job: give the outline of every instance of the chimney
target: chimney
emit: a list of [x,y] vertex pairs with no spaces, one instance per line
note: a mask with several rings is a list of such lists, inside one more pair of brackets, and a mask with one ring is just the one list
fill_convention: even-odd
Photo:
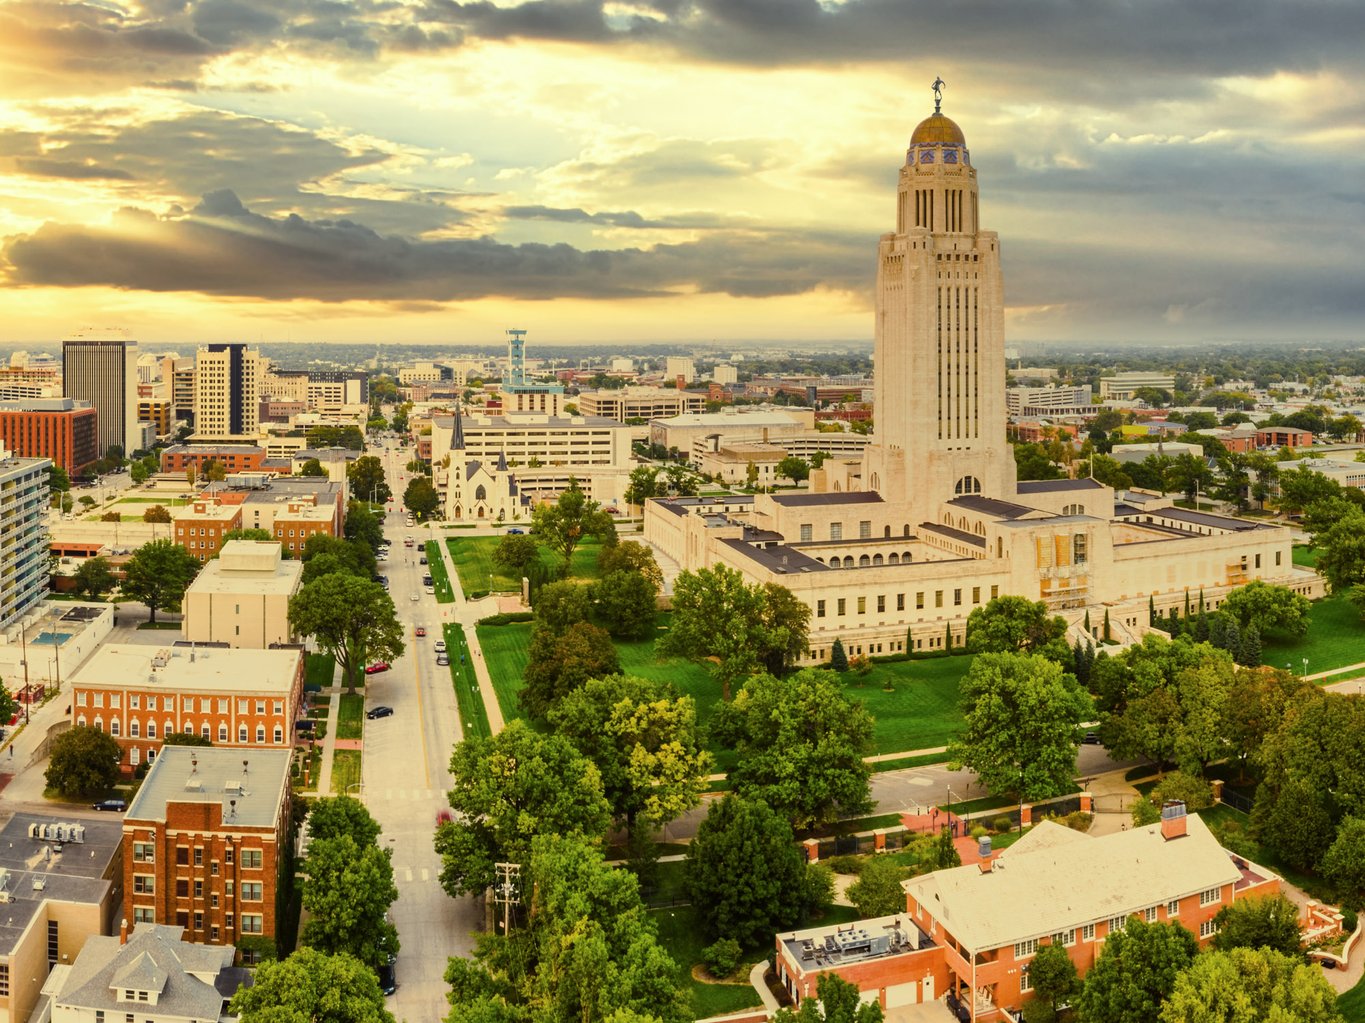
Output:
[[1166,841],[1187,835],[1186,806],[1184,802],[1179,800],[1168,800],[1163,805],[1161,811],[1161,834]]
[[126,945],[128,937],[128,921],[126,917],[121,920],[120,935],[120,945]]
[[675,377],[675,385],[677,390],[681,391],[685,390],[686,384],[686,376],[683,374],[677,374]]

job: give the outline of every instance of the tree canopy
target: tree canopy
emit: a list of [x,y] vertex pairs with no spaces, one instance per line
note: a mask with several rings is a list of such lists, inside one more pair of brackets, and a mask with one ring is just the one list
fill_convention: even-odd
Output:
[[91,600],[98,600],[118,583],[107,559],[101,556],[84,559],[73,574],[75,591]]
[[1193,934],[1178,923],[1146,923],[1135,916],[1129,919],[1123,929],[1110,934],[1087,976],[1079,998],[1074,1003],[1081,1023],[1150,1023],[1158,1018],[1164,1003],[1175,987],[1179,976],[1195,959],[1199,944]]
[[1043,654],[1064,664],[1069,662],[1070,652],[1065,643],[1066,623],[1063,618],[1049,614],[1045,603],[1016,596],[1000,596],[971,611],[967,624],[967,646],[971,653],[998,653],[1011,652]]
[[534,720],[543,720],[558,703],[569,694],[582,687],[588,680],[617,674],[620,670],[619,656],[609,634],[590,622],[578,621],[559,634],[538,625],[533,630],[528,652],[528,661],[523,673],[524,685],[518,695],[519,704]]
[[346,953],[375,969],[400,950],[396,929],[386,916],[398,894],[393,875],[390,850],[378,848],[373,839],[362,844],[351,834],[344,833],[329,837],[313,837],[302,869],[307,876],[301,903],[309,915],[302,934],[303,943],[330,954]]
[[763,674],[747,680],[731,704],[720,706],[711,724],[712,736],[737,753],[737,762],[728,775],[734,791],[750,799],[764,803],[787,818],[794,827],[805,828],[868,812],[872,806],[869,788],[870,769],[862,758],[872,747],[873,720],[861,703],[848,699],[835,673],[809,667],[783,679]]
[[[748,585],[740,573],[723,565],[680,573],[674,583],[672,617],[669,631],[655,644],[661,653],[707,662],[722,687],[723,699],[730,700],[732,685],[763,669],[778,673],[790,666],[805,649],[811,610],[784,588],[774,584]],[[726,628],[716,628],[718,622],[726,622]]]
[[1277,632],[1295,638],[1304,636],[1308,630],[1311,612],[1311,602],[1305,597],[1285,587],[1255,580],[1230,592],[1223,601],[1220,610],[1236,619],[1242,629],[1253,625],[1263,637]]
[[99,795],[109,790],[119,780],[119,766],[122,754],[118,742],[102,731],[89,726],[76,725],[53,738],[45,777],[48,787],[66,795],[85,796]]
[[568,486],[553,504],[541,504],[533,510],[533,526],[537,536],[542,543],[561,557],[564,571],[568,572],[574,552],[583,539],[592,536],[609,546],[615,543],[615,525],[611,517],[581,489],[576,480],[571,478]]
[[440,506],[440,499],[430,478],[423,476],[415,476],[409,482],[404,493],[403,502],[406,508],[419,520],[429,520]]
[[1271,948],[1205,951],[1177,977],[1158,1018],[1164,1023],[1334,1023],[1344,1023],[1337,1009],[1337,995],[1316,963],[1305,963],[1301,956],[1290,957]]
[[879,1001],[861,1001],[858,986],[831,972],[822,972],[818,976],[815,998],[805,998],[797,1011],[787,1007],[780,1008],[773,1016],[773,1023],[882,1023],[885,1017]]
[[1303,936],[1298,921],[1299,911],[1297,906],[1283,895],[1276,895],[1239,899],[1222,907],[1213,919],[1218,931],[1214,937],[1214,947],[1226,951],[1235,948],[1270,948],[1289,956],[1301,957]]
[[149,621],[155,622],[157,610],[179,611],[186,590],[202,566],[187,550],[169,539],[150,541],[137,549],[124,566],[125,577],[121,587],[124,599],[139,601],[149,607]]
[[1028,800],[1045,799],[1067,791],[1074,777],[1078,744],[1077,727],[1091,712],[1090,700],[1073,677],[1054,662],[1036,654],[979,654],[973,661],[960,688],[965,727],[947,750],[951,762],[971,768],[993,793],[1016,792]]
[[403,628],[398,621],[393,601],[383,585],[348,574],[336,573],[323,576],[304,585],[290,600],[288,614],[291,627],[299,635],[313,637],[320,650],[333,658],[342,671],[352,692],[365,665],[372,661],[393,661],[404,651]]
[[607,830],[611,815],[598,768],[563,736],[538,734],[518,719],[495,736],[470,739],[456,745],[450,762],[453,785],[448,798],[456,819],[439,824],[435,845],[443,860],[441,885],[453,896],[480,892],[494,882],[495,862],[527,862],[533,837],[542,834],[570,835],[578,832],[594,842]]
[[317,1023],[322,1020],[332,1023],[394,1023],[394,1018],[388,1011],[374,971],[358,960],[346,954],[329,955],[316,949],[302,947],[283,960],[263,963],[257,968],[253,985],[240,987],[230,1002],[229,1011],[240,1017],[241,1023]]

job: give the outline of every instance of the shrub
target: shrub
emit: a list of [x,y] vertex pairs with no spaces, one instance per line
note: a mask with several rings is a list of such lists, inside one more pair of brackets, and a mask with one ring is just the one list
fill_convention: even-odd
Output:
[[1088,832],[1093,822],[1093,813],[1077,810],[1059,819],[1059,822],[1072,829],[1081,832]]
[[1343,920],[1343,930],[1345,934],[1349,935],[1355,932],[1358,925],[1358,918],[1356,910],[1346,908],[1342,910]]
[[864,862],[864,858],[856,855],[836,855],[822,861],[830,870],[837,874],[855,875],[860,873]]
[[992,823],[993,829],[998,833],[1003,833],[1011,831],[1013,827],[1012,819],[1009,816],[1003,815],[995,818]]
[[989,829],[981,824],[976,824],[971,829],[970,833],[972,838],[977,840],[989,834]]
[[702,959],[708,970],[714,977],[721,978],[731,976],[739,966],[742,954],[741,946],[734,939],[723,938],[707,946],[702,953]]
[[525,612],[507,612],[491,615],[477,620],[477,625],[498,626],[533,621],[535,617],[534,612],[527,611]]

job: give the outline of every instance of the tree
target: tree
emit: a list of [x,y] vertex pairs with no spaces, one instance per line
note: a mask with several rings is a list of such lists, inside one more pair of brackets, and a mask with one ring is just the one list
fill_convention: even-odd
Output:
[[1316,685],[1284,669],[1261,668],[1240,670],[1235,673],[1232,688],[1225,705],[1223,732],[1232,753],[1238,761],[1240,778],[1245,781],[1245,768],[1260,749],[1265,740],[1283,722],[1287,706],[1301,698],[1314,698],[1321,695]]
[[845,980],[835,973],[826,972],[818,974],[816,998],[804,998],[799,1009],[781,1008],[773,1016],[773,1023],[882,1023],[885,1017],[879,1001],[861,1001],[858,986]]
[[380,849],[373,841],[360,845],[352,835],[342,834],[335,837],[312,838],[303,868],[307,878],[301,903],[309,915],[301,937],[305,944],[330,954],[347,953],[375,969],[398,953],[399,947],[396,929],[387,919],[388,910],[398,894],[393,879],[390,849]]
[[[805,648],[810,609],[775,584],[749,586],[739,572],[721,565],[680,574],[674,583],[671,629],[655,645],[661,653],[707,662],[722,687],[723,699],[729,701],[732,686],[778,658],[788,665]],[[725,629],[715,627],[718,622],[726,623]]]
[[1365,816],[1347,816],[1339,823],[1334,840],[1324,855],[1319,867],[1320,873],[1336,890],[1344,904],[1354,909],[1360,908],[1365,890]]
[[576,480],[571,477],[569,485],[559,496],[555,503],[538,505],[533,511],[533,525],[537,535],[546,546],[562,558],[564,574],[568,573],[574,552],[582,540],[591,535],[610,547],[615,541],[615,526],[610,516],[580,488]]
[[679,967],[657,943],[653,921],[640,900],[637,880],[631,873],[607,867],[598,848],[581,836],[539,835],[532,840],[529,861],[522,872],[520,890],[527,907],[523,922],[506,934],[493,934],[480,940],[473,960],[451,958],[447,971],[452,1009],[445,1023],[487,1023],[535,1020],[539,1023],[584,1023],[589,1020],[616,1023],[683,1023],[693,1017],[677,981]]
[[440,505],[440,499],[430,478],[423,476],[416,476],[411,479],[404,493],[403,502],[407,509],[419,520],[428,520]]
[[616,571],[603,577],[590,588],[597,616],[613,637],[625,639],[643,639],[653,634],[657,615],[658,590],[650,580],[638,572]]
[[737,752],[738,762],[728,775],[735,793],[765,803],[800,829],[866,813],[873,807],[869,792],[870,769],[863,759],[872,746],[873,720],[861,703],[847,699],[835,674],[810,667],[783,679],[761,674],[748,680],[731,703],[718,708],[711,724],[711,737]]
[[936,834],[918,839],[918,862],[925,872],[949,869],[961,865],[961,858],[955,846],[952,831],[945,824]]
[[204,479],[210,482],[224,482],[226,478],[226,469],[224,465],[215,459],[210,459],[204,465],[202,470]]
[[1296,468],[1279,471],[1279,507],[1286,514],[1301,512],[1311,505],[1340,494],[1340,484],[1309,467],[1301,465]]
[[587,681],[583,687],[565,696],[548,714],[551,726],[597,766],[615,822],[633,832],[637,824],[654,831],[699,804],[711,760],[700,740],[694,700],[678,694],[670,684],[629,676],[615,675]]
[[830,666],[831,670],[839,673],[843,673],[847,671],[849,667],[849,661],[841,639],[842,638],[836,637],[833,642],[831,649],[831,657]]
[[965,728],[949,746],[948,755],[953,764],[971,767],[992,792],[1016,792],[1028,800],[1046,799],[1066,791],[1074,776],[1077,751],[1077,726],[1091,714],[1090,701],[1072,675],[1039,654],[978,654],[961,685]]
[[49,764],[44,776],[49,787],[65,795],[90,796],[106,792],[118,781],[121,750],[116,740],[95,727],[77,725],[58,735],[52,740]]
[[1081,1023],[1150,1023],[1158,1017],[1163,1004],[1174,988],[1178,977],[1195,959],[1199,944],[1194,936],[1178,923],[1146,923],[1136,916],[1130,918],[1123,929],[1110,934],[1087,976],[1080,995],[1075,1004]]
[[1330,527],[1314,536],[1314,543],[1318,550],[1316,567],[1333,593],[1346,592],[1354,585],[1365,583],[1365,513],[1353,509],[1350,513],[1339,517]]
[[143,521],[147,523],[168,523],[172,521],[170,513],[163,505],[157,504],[145,509],[143,513]]
[[1302,934],[1298,921],[1298,907],[1282,894],[1240,899],[1222,907],[1213,919],[1217,929],[1213,943],[1215,948],[1226,951],[1236,948],[1270,948],[1289,956],[1298,957],[1302,955]]
[[163,746],[211,747],[212,743],[209,739],[197,733],[172,732],[166,733],[162,741]]
[[350,955],[329,955],[304,946],[282,961],[263,963],[257,968],[253,984],[241,986],[231,1000],[228,1012],[240,1017],[241,1023],[312,1023],[323,1020],[333,1023],[394,1023],[394,1018],[388,1011],[374,971]]
[[317,458],[307,458],[299,468],[296,474],[301,477],[316,478],[324,478],[328,476],[327,470]]
[[787,455],[778,462],[775,469],[775,476],[790,479],[794,485],[808,479],[810,472],[810,466],[804,459],[793,455]]
[[344,836],[350,836],[359,848],[375,844],[382,829],[362,802],[349,796],[318,798],[311,803],[308,815],[308,832],[311,840],[338,838]]
[[441,884],[452,897],[481,892],[494,882],[496,862],[528,862],[533,837],[544,834],[563,835],[579,834],[593,843],[607,830],[611,815],[597,767],[562,736],[537,734],[520,720],[513,720],[503,731],[492,737],[470,739],[456,745],[449,765],[454,785],[447,796],[455,816],[437,826],[436,848],[443,861]]
[[346,540],[364,544],[370,548],[371,552],[377,554],[384,541],[381,514],[372,512],[367,504],[353,499],[348,504],[343,530]]
[[349,690],[353,692],[364,665],[371,661],[393,661],[404,651],[403,634],[392,599],[381,584],[347,574],[330,574],[307,583],[289,600],[288,619],[295,634],[312,637],[321,651],[331,656],[341,669]]
[[1079,986],[1077,972],[1073,961],[1063,945],[1051,943],[1039,948],[1028,967],[1029,975],[1035,998],[1049,1005],[1054,1016],[1060,1006],[1070,1001]]
[[684,885],[709,936],[731,938],[748,947],[768,939],[773,931],[789,928],[802,921],[808,908],[807,864],[787,822],[767,805],[731,794],[712,804],[688,849],[684,867]]
[[630,473],[628,485],[624,494],[624,498],[627,504],[639,506],[650,498],[657,496],[659,469],[648,465],[636,468]]
[[598,572],[603,576],[619,571],[632,571],[640,574],[652,582],[657,590],[662,590],[664,582],[663,574],[656,561],[652,549],[640,542],[627,540],[601,549],[598,555]]
[[889,915],[903,911],[906,903],[905,893],[901,886],[908,873],[907,869],[888,856],[878,856],[865,861],[859,872],[857,881],[847,887],[846,896],[863,918]]
[[115,510],[111,510],[103,513],[100,517],[100,521],[107,522],[122,522],[122,517],[121,513]]
[[[268,530],[260,528],[240,528],[226,531],[222,536],[219,551],[221,552],[222,546],[231,541],[238,540],[265,542],[273,542],[277,540]],[[283,559],[289,559],[290,551],[281,544],[281,554]]]
[[61,466],[54,463],[49,466],[48,474],[50,491],[54,494],[69,492],[72,485],[68,472]]
[[149,621],[155,622],[157,610],[178,611],[186,589],[201,567],[199,562],[185,549],[169,539],[151,541],[137,549],[124,567],[125,576],[121,588],[123,599],[141,602],[149,608]]
[[525,684],[518,696],[519,705],[534,719],[540,722],[567,695],[580,688],[590,679],[603,678],[620,672],[619,657],[608,633],[589,622],[581,621],[569,626],[561,635],[537,627],[533,632],[523,676]]
[[534,600],[535,631],[560,636],[577,623],[587,621],[591,615],[591,590],[588,586],[568,580],[546,583],[537,590]]
[[1283,586],[1273,585],[1260,580],[1256,580],[1229,592],[1219,610],[1232,616],[1243,630],[1253,625],[1261,636],[1271,633],[1277,633],[1298,639],[1306,634],[1310,623],[1312,603],[1307,598]]
[[307,538],[300,554],[304,567],[302,581],[305,585],[322,576],[340,571],[371,581],[376,574],[377,562],[375,555],[367,543],[334,537],[323,533],[314,533]]
[[1001,596],[970,612],[967,624],[967,649],[974,653],[1003,653],[1007,652],[1040,653],[1065,663],[1069,660],[1066,654],[1064,638],[1067,626],[1063,618],[1049,614],[1045,603],[1015,596]]
[[72,575],[76,593],[85,595],[90,600],[98,600],[116,585],[117,580],[107,559],[100,556],[85,559]]
[[540,559],[540,549],[534,538],[527,535],[506,534],[502,538],[492,554],[493,563],[498,567],[519,576],[528,565]]
[[359,500],[377,504],[384,504],[393,493],[387,483],[382,461],[378,456],[365,455],[358,458],[347,467],[347,476],[351,492]]
[[1256,949],[1238,948],[1226,951],[1211,951],[1196,957],[1192,965],[1178,975],[1159,1017],[1163,1023],[1265,1023],[1345,1023],[1337,1010],[1337,995],[1316,964],[1305,963],[1301,956],[1289,956],[1269,948]]

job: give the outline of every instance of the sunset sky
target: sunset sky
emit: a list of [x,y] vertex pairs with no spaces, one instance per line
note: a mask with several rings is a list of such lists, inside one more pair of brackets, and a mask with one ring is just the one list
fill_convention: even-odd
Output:
[[473,2],[450,0],[120,0],[0,3],[0,342],[49,342],[82,327],[122,327],[147,342],[323,340],[497,342],[506,326],[527,327],[535,344],[576,341],[869,339],[876,238],[893,226],[895,178],[913,125],[932,110],[931,80],[946,79],[944,110],[963,127],[979,175],[983,224],[1002,236],[1010,340],[1365,339],[1365,4],[1343,0],[696,0]]

